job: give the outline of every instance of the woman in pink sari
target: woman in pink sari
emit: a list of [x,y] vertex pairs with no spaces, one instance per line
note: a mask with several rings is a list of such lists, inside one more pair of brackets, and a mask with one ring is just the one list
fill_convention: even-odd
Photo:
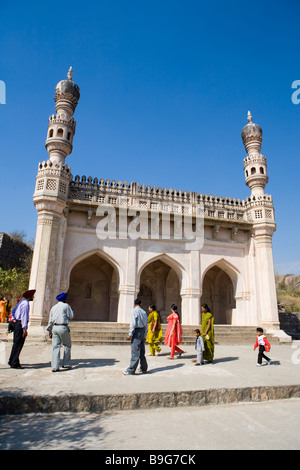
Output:
[[178,346],[182,341],[182,328],[180,322],[179,316],[177,312],[177,307],[174,303],[171,307],[171,314],[167,317],[168,325],[165,337],[165,344],[169,346],[171,349],[170,355],[167,359],[174,359],[175,351],[181,356],[183,352]]

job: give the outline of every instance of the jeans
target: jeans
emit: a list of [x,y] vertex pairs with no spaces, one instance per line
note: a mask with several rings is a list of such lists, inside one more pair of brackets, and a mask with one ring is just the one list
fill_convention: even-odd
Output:
[[144,341],[145,335],[145,331],[144,328],[135,329],[132,336],[131,341],[131,359],[129,367],[127,369],[127,373],[134,374],[137,368],[139,361],[140,363],[140,368],[142,372],[146,372],[148,368],[147,361],[145,357],[145,345]]
[[52,360],[51,365],[54,370],[58,369],[60,364],[60,350],[62,344],[64,348],[62,366],[67,366],[70,360],[71,342],[70,331],[68,325],[54,325],[52,331]]

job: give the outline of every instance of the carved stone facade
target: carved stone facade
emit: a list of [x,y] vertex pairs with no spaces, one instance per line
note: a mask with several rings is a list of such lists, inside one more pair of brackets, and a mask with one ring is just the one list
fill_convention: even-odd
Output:
[[260,325],[272,329],[279,328],[272,248],[272,236],[276,228],[272,198],[263,191],[268,180],[266,158],[261,153],[262,129],[252,122],[252,115],[248,114],[248,123],[241,132],[247,155],[244,160],[245,180],[252,192],[247,199],[243,200],[145,185],[134,182],[111,181],[97,178],[73,176],[65,161],[72,149],[76,124],[73,117],[80,95],[79,89],[72,79],[71,69],[67,79],[59,83],[55,89],[56,115],[50,116],[46,145],[50,160],[39,163],[34,196],[34,203],[38,213],[37,230],[31,276],[30,287],[37,290],[31,314],[31,325],[43,325],[47,322],[50,309],[60,291],[67,291],[77,320],[128,323],[134,300],[137,296],[142,297],[144,308],[155,303],[165,321],[172,303],[177,303],[182,316],[182,324],[199,325],[201,304],[207,303],[214,314],[216,323],[238,325]]

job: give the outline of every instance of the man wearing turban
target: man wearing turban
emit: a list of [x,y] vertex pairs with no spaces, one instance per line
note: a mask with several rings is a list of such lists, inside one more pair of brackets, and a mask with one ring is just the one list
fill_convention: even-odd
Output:
[[11,313],[12,321],[14,324],[14,330],[13,344],[8,364],[9,364],[11,368],[23,368],[20,363],[19,358],[20,354],[25,342],[28,332],[29,311],[30,309],[29,305],[29,301],[32,301],[36,290],[29,290],[23,293],[23,298],[14,308]]
[[52,338],[52,359],[51,363],[52,367],[52,372],[56,372],[59,371],[60,361],[60,350],[62,344],[64,349],[62,364],[62,369],[69,369],[71,368],[70,364],[71,342],[70,330],[68,325],[70,320],[74,319],[74,313],[70,306],[66,301],[68,294],[63,292],[57,296],[58,303],[52,307],[50,311],[49,322],[47,328],[50,338]]

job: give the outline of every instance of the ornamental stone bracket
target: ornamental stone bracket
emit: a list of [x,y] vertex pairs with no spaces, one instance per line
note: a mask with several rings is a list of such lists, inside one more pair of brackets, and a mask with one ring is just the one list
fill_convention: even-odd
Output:
[[213,225],[212,230],[212,238],[215,239],[216,239],[218,233],[220,229],[220,225],[221,224],[217,223]]
[[39,215],[44,212],[51,214],[55,214],[59,216],[61,216],[66,206],[66,204],[62,202],[53,200],[52,199],[44,198],[41,200],[37,198],[34,198],[34,204],[36,208]]
[[89,208],[87,212],[87,222],[86,224],[88,228],[90,225],[93,214],[93,209],[91,208]]
[[200,298],[201,296],[201,289],[195,288],[186,288],[181,290],[180,294],[182,298]]
[[274,224],[261,223],[257,224],[253,224],[253,235],[256,240],[263,239],[272,243],[272,237],[274,233],[276,230],[276,225]]
[[237,292],[234,298],[235,298],[235,301],[247,301],[251,300],[251,295],[252,297],[253,293],[252,291],[239,291],[241,292]]
[[238,226],[234,226],[231,230],[231,241],[234,241],[239,229]]
[[119,290],[119,294],[128,295],[137,295],[138,291],[139,291],[139,287],[133,286],[135,285],[120,285]]

